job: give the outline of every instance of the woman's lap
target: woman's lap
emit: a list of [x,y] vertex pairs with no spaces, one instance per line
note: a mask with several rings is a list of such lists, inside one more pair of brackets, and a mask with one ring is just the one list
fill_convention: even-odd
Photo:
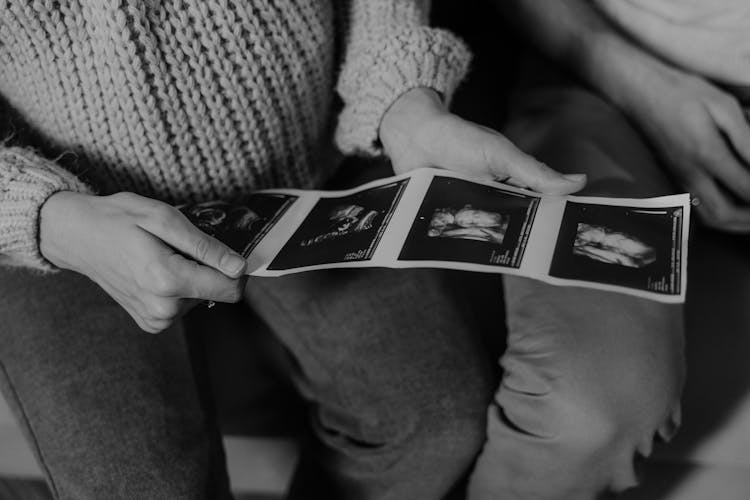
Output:
[[35,449],[53,491],[59,498],[132,498],[159,495],[172,498],[201,498],[207,493],[219,498],[228,488],[217,440],[211,438],[195,387],[195,382],[181,328],[175,328],[156,336],[143,333],[117,304],[88,279],[70,272],[41,276],[22,270],[0,269],[0,369],[0,384]]
[[[374,269],[308,273],[279,279],[250,279],[248,300],[296,360],[298,386],[312,402],[314,424],[322,445],[317,451],[327,464],[334,488],[345,498],[375,499],[441,496],[468,470],[484,440],[485,410],[494,388],[491,360],[475,335],[472,317],[457,306],[459,292],[451,282],[456,274],[425,270],[402,271]],[[147,496],[202,498],[210,484],[226,487],[226,477],[214,454],[216,446],[198,398],[190,362],[180,327],[153,337],[140,331],[121,308],[88,279],[68,272],[39,277],[22,270],[0,269],[0,324],[10,325],[0,335],[0,358],[5,370],[3,389],[24,421],[48,470],[52,486],[62,498],[101,497],[101,488],[107,488],[107,498]],[[208,498],[219,498],[217,493],[205,493]]]
[[[339,469],[332,473],[343,494],[355,492],[362,498],[397,498],[407,492],[443,492],[469,464],[481,442],[484,408],[490,399],[493,377],[470,320],[457,306],[460,287],[445,285],[445,274],[429,271],[366,270],[308,274],[275,280],[250,280],[248,297],[296,359],[298,387],[315,403],[314,420],[319,436]],[[140,332],[115,302],[86,279],[69,273],[40,277],[23,271],[2,269],[0,273],[3,388],[25,420],[59,492],[85,499],[75,488],[84,485],[93,491],[104,476],[112,485],[130,476],[132,488],[173,488],[170,498],[200,498],[214,477],[218,489],[227,487],[222,470],[209,474],[214,454],[196,391],[183,336],[178,329],[154,337]],[[489,438],[473,480],[473,497],[523,489],[532,483],[557,488],[559,499],[574,471],[595,462],[587,471],[592,489],[631,484],[633,455],[646,453],[656,432],[669,433],[682,381],[681,310],[611,293],[556,287],[520,278],[505,279],[509,332],[508,349],[501,361],[505,376],[489,413]],[[638,136],[614,108],[574,85],[552,85],[527,91],[520,99],[507,133],[522,146],[558,170],[589,173],[589,194],[629,196],[661,195],[670,187]],[[571,470],[548,460],[564,453]],[[604,456],[598,445],[618,443]],[[150,470],[156,462],[163,464],[163,473]],[[174,484],[148,483],[148,477]],[[180,460],[167,456],[180,449]],[[394,465],[390,476],[381,472]]]

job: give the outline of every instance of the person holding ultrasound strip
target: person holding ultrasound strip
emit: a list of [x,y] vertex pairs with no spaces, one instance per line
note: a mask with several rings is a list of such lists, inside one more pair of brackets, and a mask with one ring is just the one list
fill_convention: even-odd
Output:
[[464,44],[452,34],[428,27],[428,0],[244,1],[144,0],[31,2],[0,1],[0,95],[11,113],[30,126],[0,145],[0,261],[0,385],[32,441],[54,497],[63,499],[136,498],[229,498],[219,441],[200,405],[182,334],[182,316],[201,301],[246,302],[261,315],[296,360],[295,382],[311,405],[311,422],[318,438],[316,461],[328,483],[325,499],[441,499],[468,469],[484,439],[484,414],[492,388],[491,372],[456,301],[435,272],[371,270],[246,280],[244,258],[190,224],[171,204],[240,198],[254,190],[272,187],[323,187],[340,164],[332,151],[336,88],[344,104],[337,117],[336,142],[343,153],[388,154],[398,173],[425,165],[456,169],[486,179],[499,179],[547,193],[568,194],[584,186],[584,175],[558,173],[519,151],[503,136],[452,115],[446,107],[471,58]]

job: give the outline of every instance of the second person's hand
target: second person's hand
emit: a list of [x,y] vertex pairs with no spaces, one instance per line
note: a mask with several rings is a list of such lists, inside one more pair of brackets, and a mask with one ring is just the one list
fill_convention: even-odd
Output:
[[750,126],[738,100],[728,93],[702,78],[665,65],[660,65],[643,76],[643,82],[624,99],[625,110],[640,127],[662,161],[679,183],[697,199],[697,213],[708,226],[732,232],[750,232]]

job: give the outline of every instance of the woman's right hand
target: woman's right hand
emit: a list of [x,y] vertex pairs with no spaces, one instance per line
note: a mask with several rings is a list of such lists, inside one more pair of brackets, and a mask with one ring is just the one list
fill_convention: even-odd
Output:
[[109,196],[95,196],[71,192],[59,192],[50,197],[42,207],[40,225],[40,249],[44,257],[56,266],[86,275],[100,286],[131,315],[141,329],[150,333],[157,333],[166,329],[180,316],[200,301],[237,302],[242,299],[246,262],[242,257],[217,240],[199,230],[176,208],[161,202],[130,193],[120,193]]

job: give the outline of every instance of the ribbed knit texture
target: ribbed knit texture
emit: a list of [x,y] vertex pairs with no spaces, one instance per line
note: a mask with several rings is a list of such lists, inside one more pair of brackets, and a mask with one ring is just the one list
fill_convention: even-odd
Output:
[[[321,160],[332,131],[333,88],[337,88],[344,102],[336,136],[339,147],[345,152],[378,153],[378,127],[384,112],[403,92],[418,86],[432,87],[448,99],[467,68],[469,53],[463,44],[449,33],[426,27],[430,2],[419,0],[171,0],[157,2],[140,0],[0,0],[0,93],[52,150],[74,152],[76,169],[100,195],[127,190],[172,203],[236,198],[253,190],[270,187],[314,187],[327,177],[333,165]],[[38,220],[40,207],[49,196],[61,190],[87,191],[87,186],[65,170],[30,150],[0,148],[0,262],[49,269],[38,249]],[[336,41],[343,41],[343,61],[337,87]]]
[[38,248],[38,213],[42,204],[54,193],[64,190],[83,192],[89,192],[89,188],[67,171],[57,166],[52,162],[44,160],[30,151],[18,148],[2,148],[0,152],[0,208],[2,215],[0,219],[0,263],[10,262],[15,265],[22,265],[50,271],[53,267],[40,255]]
[[467,47],[447,31],[427,28],[430,1],[406,1],[364,0],[352,2],[350,6],[346,57],[337,88],[346,105],[340,116],[336,136],[337,143],[344,152],[365,152],[374,154],[379,152],[377,141],[380,121],[390,105],[407,90],[418,87],[430,87],[439,91],[448,102],[468,68],[470,57]]

